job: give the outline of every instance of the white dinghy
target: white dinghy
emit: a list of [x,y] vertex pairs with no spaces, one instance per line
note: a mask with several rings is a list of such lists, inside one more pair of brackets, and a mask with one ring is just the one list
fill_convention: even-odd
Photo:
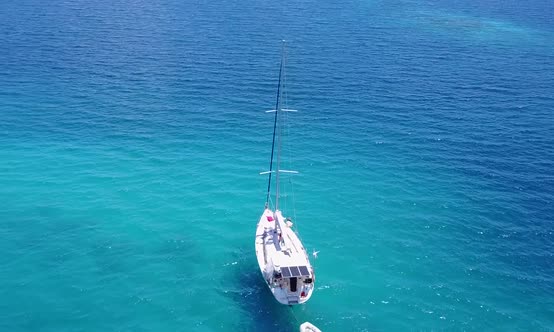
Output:
[[322,332],[321,330],[314,325],[308,322],[304,322],[304,323],[300,325],[300,332]]

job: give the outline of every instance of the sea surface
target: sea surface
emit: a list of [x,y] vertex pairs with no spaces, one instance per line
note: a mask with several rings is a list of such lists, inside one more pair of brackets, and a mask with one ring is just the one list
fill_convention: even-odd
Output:
[[[326,331],[554,331],[554,1],[479,0],[318,0],[279,1],[257,0],[98,0],[3,0],[0,4],[0,331],[273,331],[297,331],[300,322],[309,321]],[[272,116],[263,112],[274,107],[282,38],[288,41],[288,106],[294,109],[287,144],[291,165],[301,173],[293,178],[295,190],[295,223],[308,251],[318,250],[316,290],[308,303],[293,307],[279,305],[270,294],[257,268],[254,251],[255,226],[264,207],[267,178],[258,173],[267,170],[271,146]]]

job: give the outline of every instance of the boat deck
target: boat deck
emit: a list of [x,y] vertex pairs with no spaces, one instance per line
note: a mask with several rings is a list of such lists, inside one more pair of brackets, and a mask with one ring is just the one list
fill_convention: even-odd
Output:
[[[258,255],[259,264],[262,269],[266,268],[267,260],[271,257],[273,265],[284,267],[294,267],[305,266],[311,271],[311,266],[307,257],[307,253],[295,232],[289,227],[283,227],[280,234],[271,210],[266,209],[259,222],[256,233],[256,247],[265,251],[264,255]],[[280,211],[277,211],[275,216],[280,219],[281,226],[286,224]]]

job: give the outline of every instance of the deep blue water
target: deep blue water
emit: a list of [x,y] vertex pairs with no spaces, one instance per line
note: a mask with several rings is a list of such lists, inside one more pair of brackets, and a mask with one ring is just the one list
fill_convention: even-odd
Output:
[[[0,331],[294,331],[306,319],[326,331],[481,330],[554,331],[554,114],[554,4],[550,1],[441,1],[303,0],[291,2],[259,1],[67,1],[5,0],[0,7]],[[255,261],[253,243],[255,226],[265,200],[266,179],[256,174],[267,169],[273,119],[262,111],[274,107],[281,39],[288,40],[288,104],[301,112],[294,114],[289,141],[292,163],[302,174],[295,178],[296,224],[307,248],[321,251],[315,263],[318,287],[309,303],[292,309],[278,305],[264,285]]]

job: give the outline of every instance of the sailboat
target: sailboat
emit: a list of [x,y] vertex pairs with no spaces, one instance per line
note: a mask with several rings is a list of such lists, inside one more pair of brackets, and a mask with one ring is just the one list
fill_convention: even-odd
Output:
[[[289,305],[302,304],[309,300],[314,289],[315,275],[313,267],[310,263],[309,256],[296,231],[292,228],[293,224],[290,217],[285,218],[280,206],[281,200],[280,194],[281,182],[281,174],[286,173],[298,173],[294,171],[281,169],[282,138],[284,113],[296,111],[282,107],[282,101],[285,89],[285,66],[286,56],[285,42],[283,46],[279,72],[279,79],[275,109],[267,112],[274,113],[273,136],[269,169],[270,170],[259,174],[268,174],[267,196],[264,210],[256,227],[255,247],[258,264],[264,279],[276,300],[282,304]],[[274,200],[273,209],[270,205],[272,195],[272,180],[273,174],[275,179],[274,188]]]

